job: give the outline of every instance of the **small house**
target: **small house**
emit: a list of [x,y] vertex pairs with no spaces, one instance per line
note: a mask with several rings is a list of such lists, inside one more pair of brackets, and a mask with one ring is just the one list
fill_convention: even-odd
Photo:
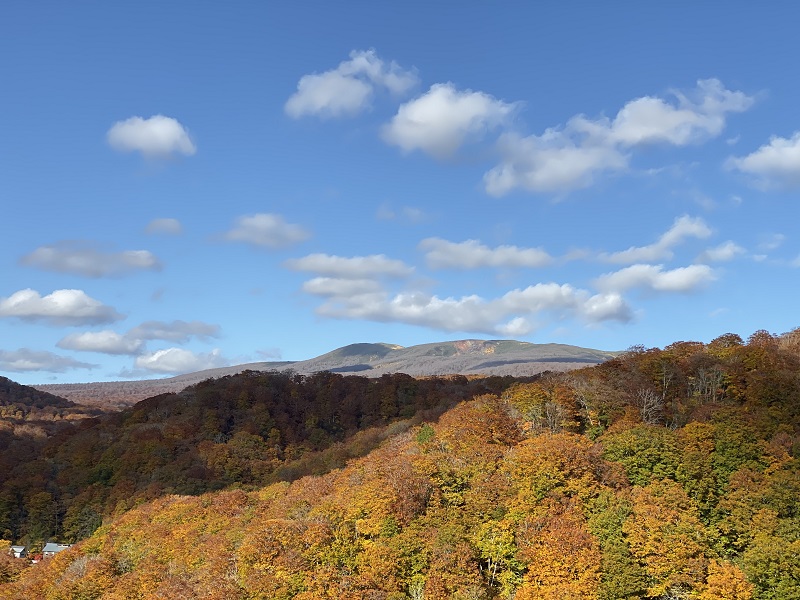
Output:
[[58,553],[72,546],[69,544],[60,544],[52,542],[48,542],[42,550],[42,554],[43,558],[51,557]]
[[27,558],[27,546],[15,546],[10,546],[10,551],[14,558]]

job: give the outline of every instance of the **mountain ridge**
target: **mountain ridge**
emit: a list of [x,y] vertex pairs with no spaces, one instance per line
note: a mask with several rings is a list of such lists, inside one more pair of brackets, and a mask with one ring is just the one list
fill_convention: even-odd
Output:
[[530,376],[546,371],[562,371],[598,364],[620,353],[553,343],[537,344],[512,340],[491,340],[465,339],[461,340],[429,343],[406,347],[387,343],[356,343],[344,346],[310,359],[299,361],[256,362],[199,371],[161,379],[68,384],[38,384],[30,387],[66,398],[77,403],[115,407],[129,406],[143,399],[162,393],[176,392],[206,379],[227,376],[247,370],[260,371],[280,371],[291,370],[303,375],[324,371],[373,377],[394,373],[404,373],[415,377],[451,375],[499,375]]

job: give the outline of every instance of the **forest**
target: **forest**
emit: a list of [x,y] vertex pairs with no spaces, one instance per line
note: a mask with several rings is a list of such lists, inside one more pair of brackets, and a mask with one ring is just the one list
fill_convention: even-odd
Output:
[[[323,372],[308,377],[286,372],[249,372],[205,381],[176,394],[161,394],[120,412],[104,414],[8,381],[8,403],[0,408],[8,416],[0,433],[0,537],[36,547],[53,538],[71,543],[89,536],[105,517],[167,494],[198,494],[235,485],[246,489],[343,467],[347,459],[365,454],[396,430],[437,416],[458,402],[484,393],[500,393],[518,380],[507,377],[474,378],[458,377],[416,379],[399,373],[374,379]],[[397,422],[391,431],[385,426]]]
[[309,376],[251,372],[204,382],[178,393],[153,397],[119,413],[47,420],[44,415],[17,414],[15,426],[0,431],[0,539],[34,545],[50,540],[76,542],[75,546],[33,566],[0,550],[0,598],[95,599],[205,598],[346,599],[673,599],[800,600],[800,329],[779,336],[760,330],[745,340],[731,333],[707,343],[677,342],[662,349],[635,347],[600,366],[530,378],[414,378],[399,374],[373,379],[324,373]]

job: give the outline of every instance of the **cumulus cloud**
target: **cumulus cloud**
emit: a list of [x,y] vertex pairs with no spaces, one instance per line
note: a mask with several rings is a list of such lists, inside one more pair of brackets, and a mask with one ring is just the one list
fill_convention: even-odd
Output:
[[150,158],[166,158],[172,155],[179,154],[189,156],[195,154],[196,148],[187,131],[182,124],[173,118],[162,115],[156,115],[146,119],[138,116],[132,117],[126,120],[116,122],[107,133],[107,140],[110,146],[116,150],[124,152],[131,152],[138,151],[144,156]]
[[283,248],[306,240],[310,237],[310,233],[299,225],[287,223],[282,216],[268,213],[260,213],[252,215],[248,215],[237,218],[234,227],[224,234],[224,239],[235,242],[242,242],[257,246],[275,249]]
[[169,374],[178,374],[227,366],[230,362],[221,355],[219,349],[215,349],[208,353],[195,353],[185,349],[173,347],[142,355],[136,358],[134,367],[156,373]]
[[670,229],[660,236],[656,242],[647,246],[631,247],[623,251],[612,253],[604,253],[599,256],[602,261],[618,264],[627,264],[649,262],[671,259],[674,254],[672,249],[689,238],[704,239],[711,235],[712,231],[701,218],[694,218],[684,215],[676,219]]
[[732,241],[728,241],[720,245],[706,250],[697,257],[696,262],[704,263],[711,262],[724,262],[732,260],[738,256],[745,254],[746,250]]
[[149,222],[144,231],[149,234],[180,235],[183,231],[182,224],[177,219],[171,218],[156,218]]
[[60,348],[79,351],[95,352],[113,355],[137,355],[143,350],[143,341],[108,330],[103,331],[75,333],[67,335],[56,344]]
[[656,97],[642,97],[627,103],[618,113],[613,121],[606,119],[591,121],[579,116],[574,125],[592,135],[598,135],[612,142],[628,146],[656,143],[663,143],[680,146],[718,136],[724,130],[727,114],[745,111],[752,106],[754,99],[740,91],[728,91],[718,79],[698,80],[696,89],[687,95],[678,91],[672,91],[677,102],[671,103]]
[[673,90],[673,101],[650,96],[635,99],[627,103],[613,119],[603,117],[592,120],[581,114],[571,118],[564,127],[547,129],[543,134],[524,137],[511,133],[501,136],[497,146],[502,158],[499,165],[485,174],[484,181],[488,193],[499,197],[517,188],[538,193],[564,192],[589,186],[600,173],[627,170],[632,150],[649,143],[681,146],[717,136],[723,131],[728,114],[747,110],[753,103],[753,99],[742,92],[727,90],[717,79],[699,80],[696,89],[687,94]]
[[516,108],[516,104],[508,104],[482,92],[468,90],[458,91],[452,83],[434,84],[427,93],[401,106],[391,121],[382,128],[382,137],[387,143],[398,146],[405,152],[420,150],[437,158],[449,158],[469,138],[478,138],[507,121]]
[[797,188],[800,184],[800,131],[796,131],[790,139],[776,136],[771,137],[768,143],[762,146],[752,153],[743,157],[730,157],[726,162],[726,167],[753,176],[758,184],[765,187]]
[[325,72],[306,75],[299,80],[296,91],[287,101],[284,107],[286,114],[295,119],[309,115],[323,117],[341,117],[354,116],[370,107],[376,89],[384,89],[395,95],[404,94],[419,83],[414,71],[404,70],[394,61],[387,63],[378,57],[373,49],[365,51],[355,50],[350,53],[350,59],[339,64],[337,68]]
[[521,248],[511,245],[504,245],[493,248],[488,247],[475,240],[469,240],[458,243],[452,242],[438,238],[428,238],[420,241],[419,248],[425,252],[425,256],[428,266],[434,269],[444,269],[448,268],[463,269],[472,269],[484,267],[520,267],[537,268],[552,264],[553,258],[546,252],[539,248]]
[[383,289],[379,282],[372,279],[355,279],[319,277],[307,281],[302,285],[302,290],[307,293],[318,296],[329,297],[348,296],[346,297],[361,296],[368,294],[372,294],[381,293]]
[[46,351],[34,351],[26,348],[22,348],[15,351],[0,350],[0,371],[19,373],[25,372],[40,371],[60,373],[74,369],[92,369],[99,365],[82,362]]
[[171,322],[153,321],[147,321],[132,329],[125,335],[130,338],[140,340],[161,340],[179,343],[185,343],[194,338],[205,340],[219,337],[221,332],[219,325],[211,324],[196,320],[189,322],[181,320],[175,320]]
[[37,291],[30,289],[23,289],[6,298],[0,298],[0,317],[13,317],[28,321],[40,321],[53,326],[73,325],[74,326],[107,324],[125,318],[114,309],[89,296],[81,290],[71,289],[57,290],[46,296],[41,296]]
[[158,271],[163,267],[157,257],[147,250],[130,250],[119,252],[105,252],[85,242],[63,241],[53,245],[43,246],[24,256],[19,261],[21,265],[33,267],[52,272],[67,273],[93,278],[121,276],[137,270]]
[[193,339],[206,340],[220,336],[220,327],[200,321],[188,321],[176,320],[171,322],[151,321],[144,322],[123,334],[108,330],[96,332],[85,332],[69,334],[56,343],[58,347],[77,351],[94,352],[115,355],[143,355],[146,351],[146,342],[152,340],[160,340],[183,344],[187,343]]
[[619,293],[636,288],[652,292],[675,293],[688,293],[696,291],[717,278],[714,272],[708,265],[693,265],[665,271],[662,265],[635,264],[612,273],[605,274],[594,280],[597,288],[608,293]]
[[484,177],[485,190],[492,196],[502,196],[516,188],[534,192],[562,192],[590,186],[597,175],[603,172],[624,170],[628,164],[628,155],[621,152],[615,147],[573,140],[566,132],[548,130],[541,136],[522,137],[514,133],[505,134],[498,140],[498,149],[503,158],[500,164],[486,173]]
[[413,268],[408,266],[402,261],[388,258],[384,255],[374,255],[350,257],[344,257],[317,253],[302,258],[286,260],[285,265],[292,270],[310,272],[325,276],[337,278],[362,279],[372,277],[382,276],[399,278],[408,276],[413,273]]
[[625,322],[631,319],[631,311],[621,296],[615,293],[594,295],[571,286],[548,283],[511,291],[499,298],[487,300],[476,295],[465,296],[461,298],[442,298],[422,292],[408,292],[392,295],[385,291],[365,288],[362,293],[350,294],[347,288],[328,287],[327,299],[317,310],[318,314],[333,318],[405,323],[450,332],[469,332],[508,336],[528,334],[536,327],[532,320],[544,312],[565,318],[575,317],[593,323],[612,320]]

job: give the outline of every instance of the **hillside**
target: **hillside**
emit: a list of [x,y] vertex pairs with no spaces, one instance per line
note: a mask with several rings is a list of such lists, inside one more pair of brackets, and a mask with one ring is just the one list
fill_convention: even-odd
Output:
[[59,395],[78,403],[111,408],[129,406],[143,399],[160,394],[175,392],[209,378],[235,374],[245,370],[260,371],[290,370],[301,375],[308,375],[322,371],[377,377],[391,373],[404,373],[415,377],[457,374],[464,375],[493,375],[525,377],[548,371],[566,371],[584,366],[597,364],[614,357],[617,353],[583,348],[561,344],[536,344],[506,340],[463,340],[419,345],[405,348],[397,345],[363,343],[346,346],[312,359],[293,362],[260,362],[208,370],[157,380],[71,384],[45,384],[34,386],[38,389]]
[[0,376],[0,472],[7,471],[10,449],[24,440],[32,438],[44,438],[65,429],[73,429],[78,421],[100,415],[100,410],[76,404],[64,398],[17,383]]
[[32,387],[19,384],[4,377],[0,377],[0,407],[4,407],[14,405],[18,405],[36,409],[43,409],[47,407],[58,408],[73,408],[75,404],[62,397],[36,389]]
[[[231,489],[195,496],[167,495],[107,518],[91,537],[53,559],[20,572],[20,563],[5,558],[8,584],[0,586],[0,598],[47,597],[55,598],[360,599],[611,599],[788,600],[800,598],[800,468],[800,358],[797,335],[778,337],[759,331],[745,343],[735,335],[724,335],[710,343],[680,342],[661,349],[636,349],[598,366],[517,383],[461,401],[433,419],[393,431],[377,449],[319,475],[247,489]],[[323,381],[352,381],[329,373]],[[154,415],[163,410],[156,401],[147,410]]]
[[37,541],[55,537],[76,541],[91,533],[104,517],[165,494],[198,494],[234,485],[251,487],[323,472],[344,465],[347,459],[367,453],[392,433],[440,414],[456,403],[482,393],[502,393],[517,380],[510,378],[470,379],[460,377],[415,379],[403,374],[388,375],[375,379],[324,372],[306,376],[291,373],[246,371],[240,374],[204,381],[175,394],[160,394],[126,409],[47,434],[32,435],[28,430],[18,432],[0,458],[0,524],[0,539]]

